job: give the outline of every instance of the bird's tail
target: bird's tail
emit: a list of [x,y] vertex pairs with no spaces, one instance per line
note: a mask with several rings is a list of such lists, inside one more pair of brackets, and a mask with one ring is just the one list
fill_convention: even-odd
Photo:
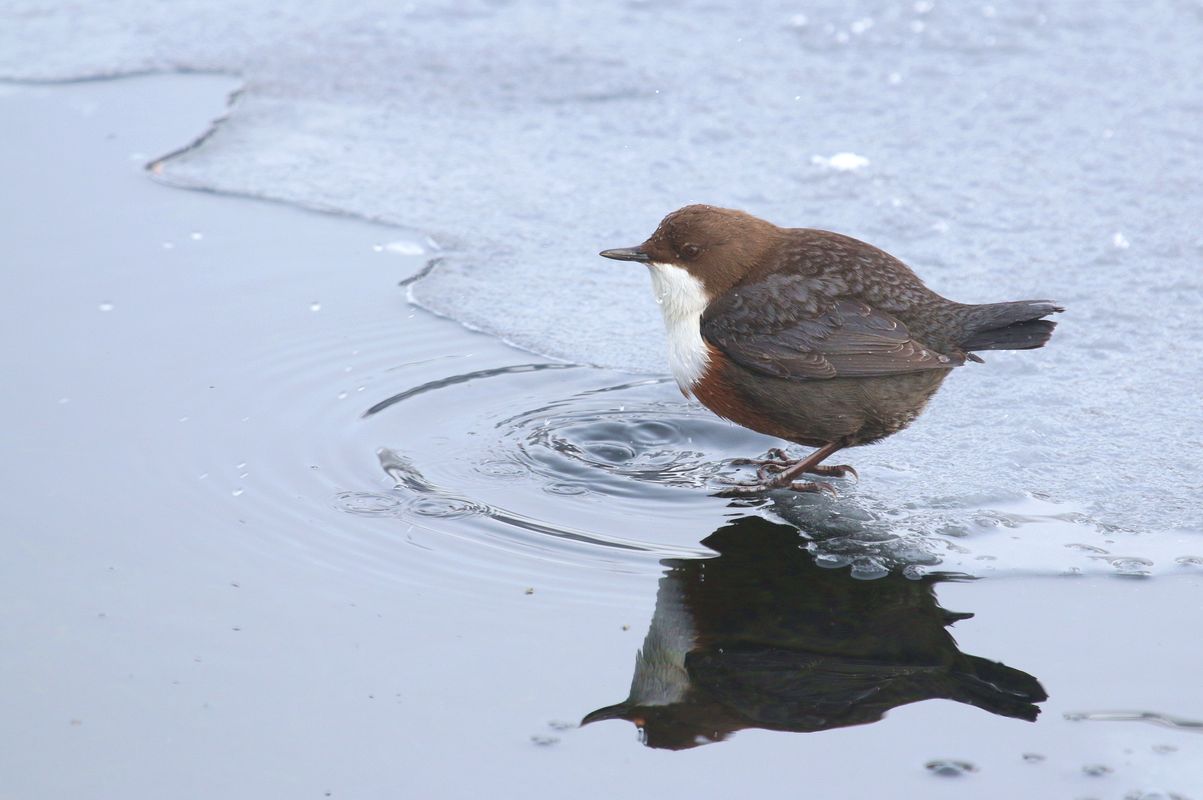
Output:
[[976,656],[968,656],[965,668],[955,671],[951,698],[1005,716],[1033,721],[1040,713],[1036,704],[1048,699],[1047,693],[1035,677],[1020,670]]
[[1056,326],[1055,322],[1042,318],[1065,309],[1050,301],[1040,300],[1036,301],[1021,301],[965,306],[960,348],[967,351],[987,350],[1028,349],[1038,348],[1046,344]]

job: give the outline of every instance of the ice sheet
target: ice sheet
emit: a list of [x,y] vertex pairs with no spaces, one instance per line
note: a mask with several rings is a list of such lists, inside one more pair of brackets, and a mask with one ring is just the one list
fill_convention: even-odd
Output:
[[996,355],[954,377],[915,429],[850,457],[888,505],[1018,492],[1070,503],[1106,524],[1137,530],[1199,529],[1200,445],[1198,315],[1203,299],[1200,277],[1203,155],[1202,14],[1197,4],[1165,3],[1135,10],[1122,4],[772,3],[750,11],[713,5],[478,3],[415,4],[303,2],[283,6],[129,0],[51,10],[41,3],[11,2],[0,36],[0,75],[31,80],[58,80],[160,70],[216,70],[240,75],[246,86],[213,134],[163,165],[164,178],[180,184],[264,197],[391,222],[433,237],[444,249],[442,263],[411,288],[417,303],[534,351],[578,362],[649,372],[665,371],[659,316],[640,269],[599,260],[597,250],[640,242],[666,211],[693,201],[740,207],[783,224],[830,228],[866,239],[907,260],[936,289],[963,302],[1052,297],[1070,308],[1045,352]]

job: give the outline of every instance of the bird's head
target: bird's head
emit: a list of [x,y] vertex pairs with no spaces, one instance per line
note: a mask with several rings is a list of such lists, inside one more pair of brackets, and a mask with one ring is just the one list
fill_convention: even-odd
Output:
[[657,270],[682,270],[700,282],[709,296],[713,298],[728,290],[765,259],[766,255],[775,245],[782,231],[777,226],[741,211],[706,205],[690,205],[669,214],[646,241],[637,247],[606,250],[599,254],[610,259],[641,262]]

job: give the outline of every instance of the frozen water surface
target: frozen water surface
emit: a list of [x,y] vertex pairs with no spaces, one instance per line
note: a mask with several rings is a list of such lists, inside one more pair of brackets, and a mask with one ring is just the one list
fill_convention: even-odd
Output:
[[[1193,796],[1203,764],[1194,678],[1203,666],[1184,620],[1198,618],[1202,26],[1198,5],[830,4],[757,10],[632,5],[549,10],[530,4],[395,8],[385,5],[114,4],[49,10],[44,4],[10,3],[0,32],[0,76],[43,82],[158,71],[224,71],[229,77],[172,77],[0,90],[5,184],[0,200],[12,267],[5,370],[6,640],[22,643],[0,658],[10,718],[32,721],[4,741],[0,795],[377,795],[382,788],[436,797],[510,788],[536,797],[714,789],[716,775],[742,775],[739,790],[792,796],[803,753],[808,782],[849,796]],[[601,261],[597,249],[639,242],[665,212],[689,201],[739,206],[782,223],[839,229],[887,248],[914,265],[936,290],[969,302],[1051,296],[1070,307],[1048,349],[998,354],[950,380],[913,429],[847,456],[863,482],[840,482],[840,497],[784,496],[744,508],[708,496],[732,459],[776,445],[684,403],[664,373],[658,310],[640,273]],[[754,617],[754,598],[735,590],[770,552],[783,574],[851,575],[880,581],[789,581],[773,585],[793,609],[833,608],[831,591],[857,605],[857,632],[898,630],[881,598],[904,597],[931,626],[932,645],[806,651],[807,675],[875,658],[889,670],[936,654],[1001,662],[1046,689],[1034,727],[979,696],[978,701],[882,687],[865,696],[908,698],[879,724],[843,728],[889,705],[850,705],[823,724],[836,730],[799,738],[771,730],[821,730],[812,719],[767,719],[752,700],[798,698],[798,642],[823,618],[749,630],[729,657],[730,618]],[[646,686],[632,663],[641,644],[669,664],[693,641],[686,709],[699,709],[710,730],[741,731],[700,757],[634,748],[628,726],[571,726]],[[175,190],[144,178],[362,216],[402,228]],[[624,762],[624,776],[580,785],[602,763]],[[406,306],[399,280],[420,304],[498,338]],[[974,765],[946,781],[929,765]],[[949,583],[942,572],[995,577]]]
[[59,80],[162,70],[216,70],[240,76],[244,88],[215,134],[161,167],[173,183],[265,197],[396,223],[431,235],[444,249],[438,266],[411,288],[418,304],[536,352],[580,363],[664,373],[662,326],[641,270],[596,259],[598,249],[640,242],[666,211],[694,201],[740,207],[785,225],[831,228],[869,240],[906,260],[936,289],[963,302],[1052,297],[1070,308],[1047,351],[990,355],[988,365],[960,370],[914,430],[848,457],[890,506],[1029,492],[1070,504],[1100,524],[1139,532],[1199,531],[1201,350],[1193,345],[1201,291],[1203,134],[1202,12],[1196,3],[1103,4],[857,3],[760,3],[754,13],[708,4],[383,3],[248,4],[119,2],[59,8],[17,1],[0,33],[0,74],[30,80]]

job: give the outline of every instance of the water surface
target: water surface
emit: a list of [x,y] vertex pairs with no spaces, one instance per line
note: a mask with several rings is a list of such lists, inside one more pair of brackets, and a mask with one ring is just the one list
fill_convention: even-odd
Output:
[[[430,245],[421,233],[155,184],[142,167],[202,131],[237,83],[226,78],[175,76],[49,87],[7,86],[0,95],[3,171],[17,191],[0,197],[8,253],[4,417],[5,642],[0,668],[8,727],[0,752],[0,788],[11,797],[411,796],[728,793],[795,797],[802,786],[826,796],[1127,796],[1131,791],[1196,793],[1203,780],[1195,681],[1203,666],[1190,622],[1200,609],[1195,540],[1107,530],[1068,507],[1019,493],[916,506],[927,516],[961,508],[979,525],[924,532],[872,482],[841,484],[841,499],[789,498],[764,506],[733,505],[709,495],[733,458],[771,445],[687,405],[663,379],[546,361],[408,305],[398,283],[422,269]],[[644,723],[644,747],[627,721],[577,722],[621,701],[658,641],[669,664],[680,658],[691,694],[667,727]],[[1152,552],[1156,557],[1117,569],[1114,557]],[[993,576],[951,581],[950,572]]]

